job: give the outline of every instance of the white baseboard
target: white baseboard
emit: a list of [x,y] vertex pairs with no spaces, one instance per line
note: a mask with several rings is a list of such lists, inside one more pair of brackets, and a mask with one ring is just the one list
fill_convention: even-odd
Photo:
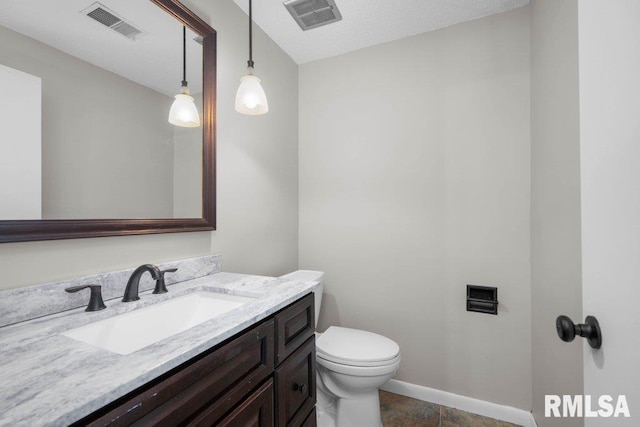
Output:
[[537,427],[535,420],[530,412],[520,409],[488,402],[439,390],[392,379],[380,389],[382,390],[428,402],[440,405],[463,410],[464,411],[512,423],[526,427]]

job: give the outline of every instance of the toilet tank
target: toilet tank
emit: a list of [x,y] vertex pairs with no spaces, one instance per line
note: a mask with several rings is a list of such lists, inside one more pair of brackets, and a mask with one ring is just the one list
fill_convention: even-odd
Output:
[[315,325],[317,329],[317,327],[322,299],[324,284],[323,282],[324,272],[320,271],[308,270],[298,270],[279,277],[291,280],[308,281],[314,281],[320,284],[314,292],[315,320]]

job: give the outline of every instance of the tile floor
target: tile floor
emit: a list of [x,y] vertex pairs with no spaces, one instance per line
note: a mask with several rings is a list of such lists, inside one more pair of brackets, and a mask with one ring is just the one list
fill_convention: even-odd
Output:
[[387,392],[380,391],[381,414],[384,427],[516,427],[516,425],[509,423],[438,405]]

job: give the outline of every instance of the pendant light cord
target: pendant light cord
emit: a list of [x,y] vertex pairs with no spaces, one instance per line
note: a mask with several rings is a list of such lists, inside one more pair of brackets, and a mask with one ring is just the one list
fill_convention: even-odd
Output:
[[186,80],[186,26],[183,26],[183,77],[182,86],[187,86],[188,84]]
[[249,56],[248,67],[253,68],[254,66],[254,62],[252,59],[252,0],[249,0]]

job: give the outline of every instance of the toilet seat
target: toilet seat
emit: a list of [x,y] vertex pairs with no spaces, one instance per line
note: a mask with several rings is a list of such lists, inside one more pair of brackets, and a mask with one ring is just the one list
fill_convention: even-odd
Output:
[[371,332],[341,327],[331,326],[324,333],[317,337],[316,346],[317,358],[336,364],[354,367],[383,367],[396,364],[400,357],[399,345],[387,337]]
[[400,355],[399,355],[388,364],[379,366],[354,366],[337,363],[318,357],[316,359],[319,369],[322,367],[329,371],[354,377],[378,377],[384,375],[395,373],[399,366],[401,359]]

